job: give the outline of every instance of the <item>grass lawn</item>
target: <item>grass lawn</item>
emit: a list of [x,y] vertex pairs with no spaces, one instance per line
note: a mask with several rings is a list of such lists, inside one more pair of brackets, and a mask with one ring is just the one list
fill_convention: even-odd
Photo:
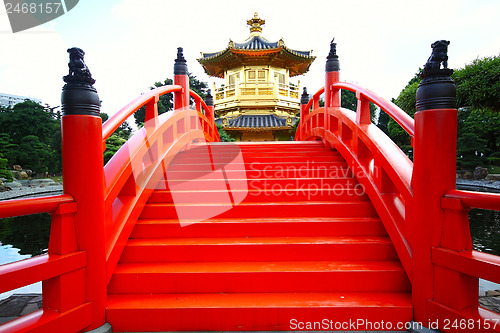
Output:
[[500,166],[492,166],[488,168],[488,173],[491,174],[500,174]]
[[61,176],[48,177],[58,183],[61,183],[63,180],[62,174]]

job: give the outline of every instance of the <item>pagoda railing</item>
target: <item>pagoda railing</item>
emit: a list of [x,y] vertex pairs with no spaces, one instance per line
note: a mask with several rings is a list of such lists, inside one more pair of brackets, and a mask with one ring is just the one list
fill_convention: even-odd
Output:
[[240,82],[215,89],[215,96],[216,104],[225,103],[237,100],[265,98],[274,98],[294,102],[298,104],[299,92],[299,88],[298,86],[274,82],[261,81],[259,82]]

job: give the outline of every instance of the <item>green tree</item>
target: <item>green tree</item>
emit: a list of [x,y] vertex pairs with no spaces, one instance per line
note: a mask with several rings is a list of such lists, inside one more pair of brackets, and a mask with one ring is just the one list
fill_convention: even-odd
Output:
[[484,148],[486,141],[478,137],[475,133],[467,132],[457,138],[457,166],[465,170],[472,170],[477,166],[485,164],[486,160],[484,156],[481,152]]
[[500,115],[499,113],[488,108],[484,109],[478,108],[461,108],[459,111],[459,118],[465,118],[463,121],[463,127],[459,128],[458,132],[459,136],[464,133],[475,133],[480,139],[484,140],[484,146],[480,153],[487,154],[498,152],[498,140],[500,137]]
[[19,146],[19,152],[18,159],[23,161],[23,167],[38,172],[52,172],[56,171],[56,166],[55,161],[51,158],[54,156],[54,152],[51,146],[40,141],[38,137],[34,135],[28,135],[21,140],[21,144]]
[[[103,155],[104,164],[106,164],[129,138],[132,133],[132,128],[126,120],[125,122],[120,125],[106,141],[106,149]],[[100,115],[103,121],[103,123],[107,121],[109,117],[106,113],[101,113]]]
[[[457,133],[458,137],[457,144],[457,166],[468,169],[478,165],[485,165],[488,156],[499,152],[500,121],[499,111],[500,107],[500,56],[474,60],[463,68],[455,70],[452,76],[457,88],[457,100],[458,116]],[[416,93],[420,80],[421,68],[393,102],[413,117],[416,111]],[[388,123],[388,134],[405,152],[411,150],[409,136],[391,119]]]
[[381,110],[379,112],[378,122],[377,120],[377,126],[386,134],[388,134],[388,126],[389,122],[391,119],[390,117],[385,111]]
[[8,180],[12,180],[12,174],[9,170],[8,165],[8,160],[4,158],[3,159],[3,154],[0,153],[0,177]]
[[55,117],[55,115],[51,109],[32,101],[28,100],[17,104],[10,108],[2,109],[0,112],[0,127],[3,133],[8,133],[14,142],[19,144],[24,137],[31,135],[37,136],[41,142],[48,144],[52,138],[54,132],[60,127],[60,123]]
[[[416,92],[418,88],[420,81],[413,78],[405,88],[401,92],[399,95],[393,102],[413,118],[416,111]],[[397,122],[390,118],[387,124],[387,131],[389,136],[408,156],[412,157],[411,137]]]
[[104,164],[106,164],[114,155],[127,140],[127,139],[123,138],[116,134],[112,134],[106,141],[106,149],[103,155]]
[[216,124],[217,129],[221,140],[223,142],[232,142],[236,141],[236,139],[231,137],[227,133],[220,124]]
[[15,164],[19,150],[19,148],[17,144],[13,143],[12,139],[8,133],[0,133],[0,154],[2,154],[4,158],[8,160],[8,168],[11,168],[13,164]]
[[12,107],[0,109],[0,128],[2,132],[0,135],[0,151],[6,159],[9,167],[15,164],[21,165],[22,167],[32,169],[35,173],[40,172],[44,172],[57,173],[61,171],[62,165],[61,158],[60,121],[60,113],[55,111],[47,105],[43,106],[35,102],[27,100]]
[[500,54],[499,56],[489,57],[474,60],[463,68],[455,71],[453,77],[457,86],[457,97],[458,107],[470,107],[476,109],[491,109],[496,112],[500,111]]

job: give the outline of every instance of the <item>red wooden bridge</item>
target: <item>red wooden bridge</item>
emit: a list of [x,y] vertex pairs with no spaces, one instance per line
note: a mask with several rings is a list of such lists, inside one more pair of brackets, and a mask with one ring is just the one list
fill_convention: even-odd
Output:
[[[0,266],[0,293],[43,280],[43,309],[0,326],[0,332],[112,332],[259,330],[386,330],[403,331],[416,323],[443,331],[500,332],[500,315],[478,307],[478,278],[500,283],[500,257],[472,250],[467,212],[472,208],[500,210],[500,195],[456,190],[455,183],[457,111],[442,88],[451,82],[430,82],[424,95],[417,96],[418,110],[414,120],[396,106],[362,87],[339,81],[338,59],[333,50],[327,61],[324,86],[310,98],[303,94],[300,123],[295,142],[229,143],[220,142],[214,119],[214,108],[189,89],[186,63],[180,51],[174,67],[174,85],[161,87],[140,96],[102,124],[99,115],[99,100],[87,68],[73,67],[63,91],[62,135],[64,195],[0,202],[0,218],[46,212],[53,216],[48,254]],[[411,161],[370,119],[369,102],[378,105],[411,136],[415,160]],[[104,167],[102,155],[106,139],[131,115],[145,105],[145,124]],[[340,107],[341,90],[355,91],[359,103],[355,112]],[[157,103],[161,94],[173,93],[175,110],[158,116]],[[319,107],[319,96],[324,95],[325,107]],[[190,95],[194,100],[195,109],[190,109]]]

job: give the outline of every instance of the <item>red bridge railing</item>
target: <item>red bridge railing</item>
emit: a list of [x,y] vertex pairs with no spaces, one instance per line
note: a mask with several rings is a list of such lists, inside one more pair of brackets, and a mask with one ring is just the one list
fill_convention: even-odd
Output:
[[[63,89],[62,146],[64,191],[63,195],[40,198],[0,201],[0,218],[48,212],[52,215],[50,239],[48,254],[0,266],[0,293],[8,291],[43,280],[43,309],[21,317],[0,326],[0,332],[77,332],[97,329],[101,332],[109,332],[105,319],[105,309],[107,305],[107,285],[126,242],[148,197],[164,174],[171,159],[179,152],[194,142],[221,141],[214,121],[214,109],[212,103],[206,104],[202,98],[190,89],[187,68],[180,48],[174,69],[174,85],[161,87],[146,93],[130,103],[111,117],[103,126],[99,114],[99,99],[92,85],[94,81],[86,71],[71,73],[65,77],[66,85]],[[146,110],[144,127],[137,131],[118,151],[104,167],[103,154],[106,141],[118,127],[144,105]],[[157,104],[160,96],[168,93],[174,93],[174,110],[158,116]],[[195,109],[190,109],[190,96],[194,99]]]
[[[174,68],[174,85],[152,90],[130,103],[102,125],[99,115],[99,100],[89,73],[76,71],[64,78],[67,83],[63,91],[63,113],[62,126],[64,194],[45,198],[13,200],[0,202],[0,218],[45,212],[52,214],[51,235],[48,254],[14,263],[0,266],[0,293],[43,280],[43,309],[0,326],[0,332],[45,332],[90,330],[105,327],[106,288],[123,248],[146,201],[167,168],[171,158],[195,141],[220,141],[214,122],[213,106],[206,103],[190,89],[187,68],[180,49]],[[296,137],[302,140],[321,140],[341,153],[371,199],[392,240],[412,284],[415,320],[425,324],[437,321],[440,330],[500,331],[499,314],[478,307],[478,277],[500,283],[500,257],[473,251],[467,213],[470,208],[500,210],[500,195],[455,190],[456,108],[427,108],[418,112],[414,120],[397,107],[364,88],[339,81],[338,59],[333,51],[328,58],[325,85],[301,106],[301,120]],[[411,135],[414,149],[414,163],[379,129],[370,121],[369,102],[376,104],[387,113]],[[103,166],[102,155],[106,140],[122,123],[142,106],[146,107],[145,125]],[[356,112],[340,108],[341,89],[355,91],[358,101]],[[158,116],[157,104],[160,95],[174,93],[175,110]],[[194,98],[196,110],[189,109],[189,96]],[[326,107],[319,107],[319,98],[324,93]]]
[[[457,110],[453,108],[427,107],[417,112],[414,119],[392,103],[386,101],[370,91],[354,84],[339,81],[339,68],[334,43],[326,64],[325,86],[318,90],[309,100],[303,95],[300,121],[296,136],[297,140],[321,140],[341,153],[369,196],[386,228],[412,285],[414,320],[428,327],[431,323],[442,331],[500,332],[500,314],[478,307],[478,277],[500,284],[500,257],[473,250],[469,226],[468,211],[472,208],[500,210],[500,194],[459,191],[455,189],[456,178],[456,136]],[[369,102],[374,103],[395,120],[411,137],[414,150],[413,162],[375,125],[371,123]],[[356,112],[341,107],[340,98],[342,88],[355,92],[358,100]],[[325,106],[319,108],[319,99],[324,94]],[[433,96],[432,104],[439,100],[439,96]]]
[[74,225],[77,204],[70,195],[64,194],[62,195],[39,198],[8,200],[0,202],[0,218],[4,218],[23,215],[45,213],[50,213],[52,217],[48,254],[43,255],[0,266],[0,294],[5,292],[38,282],[43,281],[43,310],[39,310],[24,316],[17,320],[6,323],[0,326],[0,332],[57,332],[61,326],[73,331],[79,331],[92,324],[92,304],[85,300],[85,291],[84,276],[87,263],[87,255],[85,251],[79,250]]

